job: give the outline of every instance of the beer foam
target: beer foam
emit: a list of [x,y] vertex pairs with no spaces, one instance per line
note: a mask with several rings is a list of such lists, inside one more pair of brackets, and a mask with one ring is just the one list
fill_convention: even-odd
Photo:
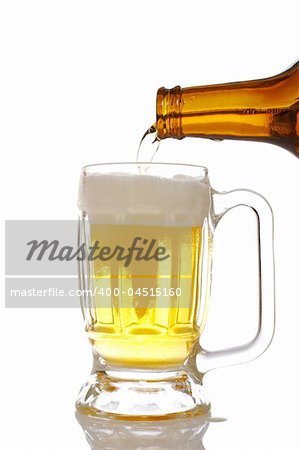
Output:
[[80,209],[87,214],[91,222],[110,224],[134,224],[176,226],[194,226],[201,225],[208,214],[210,202],[209,186],[202,179],[183,175],[176,175],[172,178],[166,178],[144,174],[136,175],[121,173],[113,173],[111,174],[83,174],[81,179],[78,204]]

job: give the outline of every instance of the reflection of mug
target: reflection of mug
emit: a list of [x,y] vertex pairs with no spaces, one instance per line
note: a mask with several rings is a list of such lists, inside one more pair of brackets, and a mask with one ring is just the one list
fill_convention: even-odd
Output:
[[204,450],[203,439],[211,421],[210,414],[182,419],[178,418],[170,420],[153,421],[140,420],[136,421],[90,417],[84,414],[77,413],[76,417],[84,432],[91,450],[152,450],[156,449],[163,450]]
[[[79,205],[81,211],[80,230],[80,245],[84,246],[86,256],[80,267],[81,288],[85,290],[82,302],[87,332],[94,351],[94,367],[92,377],[82,389],[77,404],[78,409],[93,414],[112,414],[161,416],[174,413],[206,412],[209,408],[198,386],[203,374],[212,368],[244,361],[260,355],[270,343],[274,327],[273,305],[274,301],[272,235],[272,215],[270,207],[262,197],[250,191],[239,190],[217,194],[209,185],[207,169],[198,166],[154,163],[150,164],[124,163],[88,166],[83,169],[80,186]],[[258,228],[260,283],[260,313],[258,334],[252,342],[241,347],[214,352],[204,351],[198,343],[204,326],[210,294],[211,258],[214,229],[226,211],[238,205],[247,205],[256,213]]]

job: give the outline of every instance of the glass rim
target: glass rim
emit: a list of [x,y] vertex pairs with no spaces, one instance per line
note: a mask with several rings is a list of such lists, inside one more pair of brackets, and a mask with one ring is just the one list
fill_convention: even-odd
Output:
[[96,168],[98,167],[117,166],[135,166],[135,167],[147,165],[145,166],[168,166],[187,167],[200,169],[204,171],[205,175],[208,175],[208,171],[207,167],[200,165],[196,164],[182,163],[157,162],[138,162],[134,161],[132,162],[107,162],[90,164],[83,166],[81,170],[83,171]]

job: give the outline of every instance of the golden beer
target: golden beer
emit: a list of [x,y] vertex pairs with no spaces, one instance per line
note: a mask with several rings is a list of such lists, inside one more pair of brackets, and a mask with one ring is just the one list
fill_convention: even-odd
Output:
[[178,367],[184,363],[198,338],[204,322],[204,310],[199,321],[199,310],[206,308],[206,293],[209,287],[207,278],[202,282],[201,266],[209,260],[210,245],[201,245],[210,236],[205,218],[208,207],[208,188],[204,183],[191,177],[170,180],[146,175],[126,176],[120,174],[108,176],[89,176],[83,186],[84,208],[89,216],[85,220],[85,238],[91,247],[98,246],[87,269],[90,292],[88,315],[86,330],[96,353],[108,364],[113,366],[141,368]]
[[114,249],[120,242],[126,249],[137,235],[148,242],[155,236],[156,246],[163,245],[169,256],[168,260],[132,261],[126,268],[123,261],[115,261],[115,257],[108,261],[95,260],[92,265],[94,286],[97,292],[96,296],[95,321],[88,329],[88,335],[96,351],[107,363],[145,368],[152,367],[181,365],[184,361],[198,337],[199,327],[197,323],[199,279],[199,273],[202,233],[202,227],[150,226],[122,225],[103,225],[98,224],[90,226],[92,242],[105,240],[105,244]]

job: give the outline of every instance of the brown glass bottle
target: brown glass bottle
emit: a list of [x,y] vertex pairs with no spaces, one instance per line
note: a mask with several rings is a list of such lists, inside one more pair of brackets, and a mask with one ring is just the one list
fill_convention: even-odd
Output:
[[217,139],[234,139],[249,140],[273,143],[291,151],[299,157],[299,64],[297,61],[290,69],[273,77],[259,80],[204,86],[182,88],[178,86],[172,89],[160,88],[157,93],[156,111],[157,115],[156,125],[158,138],[162,139],[170,137],[181,139],[187,136]]

